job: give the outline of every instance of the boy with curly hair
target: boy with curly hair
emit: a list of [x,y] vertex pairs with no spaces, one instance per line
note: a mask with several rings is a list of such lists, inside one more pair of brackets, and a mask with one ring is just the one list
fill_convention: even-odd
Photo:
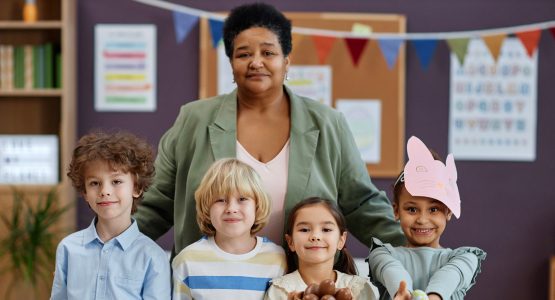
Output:
[[96,132],[81,137],[74,151],[67,175],[71,180],[73,185],[82,196],[96,215],[89,227],[68,236],[61,241],[56,251],[56,266],[51,299],[167,299],[171,299],[170,268],[168,258],[164,251],[152,240],[139,232],[137,224],[131,215],[135,210],[140,199],[151,183],[154,175],[153,152],[148,143],[129,133],[123,132],[112,133]]

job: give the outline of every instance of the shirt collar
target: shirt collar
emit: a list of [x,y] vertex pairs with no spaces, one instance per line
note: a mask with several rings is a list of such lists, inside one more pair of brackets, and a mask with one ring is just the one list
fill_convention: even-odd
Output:
[[[137,239],[140,234],[137,223],[132,217],[132,222],[130,226],[126,230],[116,237],[114,239],[120,246],[124,251]],[[99,237],[97,233],[95,225],[96,221],[96,216],[92,221],[88,228],[86,228],[84,232],[83,243],[86,244],[90,243],[96,240],[101,243],[103,242]]]

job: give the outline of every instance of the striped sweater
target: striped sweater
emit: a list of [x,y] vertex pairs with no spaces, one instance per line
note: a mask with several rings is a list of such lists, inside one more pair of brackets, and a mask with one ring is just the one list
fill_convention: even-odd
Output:
[[192,299],[199,300],[206,299],[215,300],[237,299],[246,300],[262,300],[271,279],[283,275],[286,267],[285,255],[283,249],[266,238],[257,237],[257,243],[254,249],[248,253],[237,255],[225,252],[216,245],[213,237],[204,237],[182,250],[174,259],[172,263],[173,275],[173,299]]

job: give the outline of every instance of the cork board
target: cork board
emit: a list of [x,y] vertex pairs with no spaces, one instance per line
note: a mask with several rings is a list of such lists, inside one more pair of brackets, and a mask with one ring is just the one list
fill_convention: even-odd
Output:
[[[338,38],[335,42],[328,57],[324,63],[332,67],[332,104],[335,108],[335,99],[379,99],[381,103],[381,119],[380,162],[367,164],[367,169],[373,178],[396,177],[404,165],[405,105],[405,45],[401,46],[396,64],[393,68],[389,69],[379,47],[378,41],[370,39],[363,50],[357,66],[353,63],[344,39]],[[313,13],[285,13],[292,22],[293,26],[298,27],[325,29],[341,31],[350,31],[355,23],[367,25],[372,28],[372,32],[381,33],[405,33],[406,21],[405,16],[392,14]],[[214,97],[217,93],[217,50],[213,48],[208,20],[201,19],[200,30],[199,98]],[[314,44],[310,36],[293,34],[293,50],[290,55],[291,65],[320,65]]]

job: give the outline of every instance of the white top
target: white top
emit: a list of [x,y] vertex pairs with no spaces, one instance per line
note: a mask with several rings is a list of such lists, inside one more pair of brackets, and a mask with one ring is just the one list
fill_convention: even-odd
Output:
[[[379,293],[377,288],[367,278],[355,275],[349,275],[335,270],[337,276],[335,284],[336,288],[344,288],[346,287],[350,289],[354,300],[375,300],[379,299]],[[307,285],[303,280],[298,270],[295,271],[272,280],[272,284],[268,290],[264,298],[266,300],[280,300],[287,299],[288,294],[291,292],[306,291]]]
[[251,166],[261,177],[263,186],[270,197],[272,203],[269,221],[262,231],[256,234],[267,237],[271,240],[280,245],[283,238],[284,216],[284,207],[285,197],[287,190],[289,151],[289,139],[280,152],[270,161],[266,163],[261,162],[255,158],[237,141],[236,146],[237,159]]

